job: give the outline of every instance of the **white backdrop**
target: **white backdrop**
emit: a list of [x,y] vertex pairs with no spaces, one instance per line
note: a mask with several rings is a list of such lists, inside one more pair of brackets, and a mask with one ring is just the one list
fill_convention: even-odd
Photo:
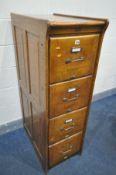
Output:
[[110,25],[106,33],[102,49],[97,77],[96,84],[95,83],[94,95],[99,93],[116,87],[116,53],[115,49],[116,45],[116,1],[114,0],[86,0],[61,0],[63,1],[54,0],[0,0],[0,125],[4,124],[8,122],[16,120],[22,117],[21,112],[18,93],[17,80],[16,68],[14,54],[14,49],[11,30],[10,21],[10,13],[13,12],[17,13],[34,14],[46,14],[55,12],[62,13],[79,15],[97,17],[102,17],[109,18],[110,22]]

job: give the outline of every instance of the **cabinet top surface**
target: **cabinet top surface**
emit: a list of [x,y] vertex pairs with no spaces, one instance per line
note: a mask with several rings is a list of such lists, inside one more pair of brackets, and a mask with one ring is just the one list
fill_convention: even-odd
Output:
[[25,19],[35,19],[40,21],[44,21],[50,25],[54,25],[52,26],[57,25],[104,25],[107,21],[108,23],[107,19],[92,18],[90,17],[75,16],[69,15],[60,14],[46,15],[26,15],[16,14],[12,13],[11,16],[13,18],[17,19],[17,18],[22,20]]

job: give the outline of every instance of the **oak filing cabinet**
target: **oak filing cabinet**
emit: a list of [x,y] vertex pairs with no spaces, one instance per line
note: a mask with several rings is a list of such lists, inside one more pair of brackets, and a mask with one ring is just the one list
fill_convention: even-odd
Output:
[[45,170],[46,170],[75,154],[81,152],[83,144],[89,110],[96,74],[102,41],[106,29],[108,25],[108,19],[99,19],[58,14],[43,16],[27,16],[15,14],[11,14],[14,40],[16,47],[16,59],[20,93],[24,125]]

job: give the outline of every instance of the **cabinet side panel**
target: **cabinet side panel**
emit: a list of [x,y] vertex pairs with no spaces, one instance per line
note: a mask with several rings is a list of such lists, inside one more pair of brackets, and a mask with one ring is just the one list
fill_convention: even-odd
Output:
[[[44,136],[46,128],[45,129],[44,111],[44,107],[45,101],[42,102],[44,96],[45,99],[45,95],[43,89],[43,85],[44,79],[42,75],[41,69],[42,63],[41,58],[42,60],[41,53],[41,45],[40,40],[41,42],[41,37],[38,36],[33,34],[34,33],[27,32],[27,39],[28,57],[28,64],[29,80],[30,98],[31,104],[31,108],[33,123],[33,137],[34,143],[39,154],[41,159],[43,159],[44,155],[44,151],[45,147],[44,145],[45,143],[44,138],[45,140]],[[44,66],[43,69],[43,74],[45,74],[44,71]]]
[[24,124],[27,130],[29,135],[32,137],[32,120],[30,110],[31,112],[30,106],[30,102],[28,96],[29,96],[28,91],[28,85],[27,72],[28,74],[27,65],[27,61],[25,55],[25,46],[24,48],[25,43],[24,38],[25,40],[24,35],[24,31],[20,28],[16,26],[14,28],[15,39],[16,49],[17,52],[16,53],[17,70],[18,74],[19,86],[21,101],[22,106],[23,118]]
[[[17,19],[16,21],[12,21],[14,38],[14,42],[16,43],[16,54],[17,68],[19,84],[20,93],[22,108],[24,125],[30,137],[36,151],[40,159],[45,170],[47,170],[48,166],[48,99],[48,71],[48,62],[47,64],[48,56],[47,50],[48,44],[46,31],[47,27],[46,23],[43,23],[35,21],[34,21],[32,26],[31,22],[31,20],[27,21],[29,25],[24,25],[25,20],[21,22],[20,27],[19,25]],[[34,29],[38,27],[38,32],[35,33]],[[43,30],[40,29],[43,28]]]

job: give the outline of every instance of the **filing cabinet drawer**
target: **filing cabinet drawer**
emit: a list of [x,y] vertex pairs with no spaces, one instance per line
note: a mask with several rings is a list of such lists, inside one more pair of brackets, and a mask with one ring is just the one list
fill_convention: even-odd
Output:
[[61,161],[66,159],[70,156],[74,154],[79,151],[80,151],[81,142],[82,136],[82,132],[81,132],[79,133],[78,133],[74,135],[67,139],[63,140],[62,141],[50,146],[49,149],[49,166],[51,167]]
[[50,40],[50,83],[60,82],[61,81],[68,80],[81,77],[87,75],[92,74],[93,72],[96,55],[97,52],[96,52],[98,45],[99,38],[99,34],[95,34],[93,35],[74,36],[66,37],[51,37]]
[[88,102],[90,94],[91,87],[92,81],[92,76],[88,76],[86,77],[85,77],[78,79],[66,82],[54,84],[55,85],[50,85],[50,94],[49,111],[49,117],[52,118],[59,115],[84,107],[88,105]]
[[70,113],[59,116],[49,120],[49,144],[52,144],[62,139],[68,138],[70,136],[82,130],[84,127],[86,116],[87,109],[86,107],[79,110],[75,111],[74,111]]

